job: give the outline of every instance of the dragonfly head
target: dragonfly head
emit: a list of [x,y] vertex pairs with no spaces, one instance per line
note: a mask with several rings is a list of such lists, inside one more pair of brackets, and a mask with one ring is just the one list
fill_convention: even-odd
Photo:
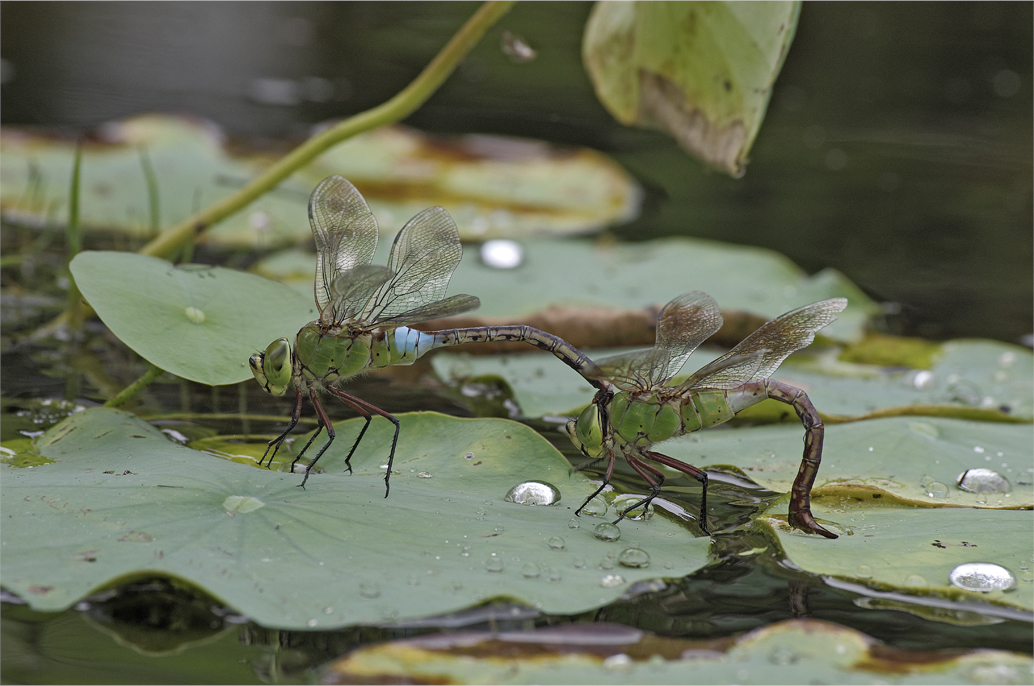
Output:
[[568,436],[584,455],[591,458],[601,457],[604,453],[603,428],[598,405],[594,402],[585,408],[576,420],[569,421],[566,426]]
[[249,358],[249,364],[256,379],[267,392],[275,396],[280,396],[285,394],[292,376],[292,361],[291,346],[287,338],[280,338],[270,344],[264,352],[257,353]]

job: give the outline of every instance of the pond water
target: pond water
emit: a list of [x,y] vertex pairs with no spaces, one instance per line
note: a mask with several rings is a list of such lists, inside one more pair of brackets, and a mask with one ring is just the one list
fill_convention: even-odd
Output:
[[[887,308],[880,325],[888,332],[937,339],[977,337],[1019,342],[1032,331],[1032,231],[1034,211],[1031,3],[815,3],[806,6],[744,178],[737,181],[701,168],[662,134],[622,127],[598,104],[579,60],[581,32],[589,3],[521,3],[498,25],[527,39],[538,57],[516,65],[501,53],[499,32],[491,33],[436,95],[405,124],[443,135],[484,132],[601,149],[635,175],[647,193],[641,218],[610,233],[628,242],[678,234],[772,248],[810,272],[835,266]],[[0,38],[3,62],[2,123],[80,130],[143,111],[178,111],[210,118],[236,136],[282,141],[304,136],[312,124],[364,110],[389,98],[408,82],[474,9],[469,3],[5,3]],[[550,616],[501,604],[408,627],[368,626],[329,632],[285,632],[264,628],[168,581],[145,579],[55,616],[32,612],[9,596],[3,606],[3,681],[24,683],[299,682],[313,678],[308,670],[353,648],[399,637],[465,628],[522,630],[565,623],[616,622],[673,637],[704,639],[728,636],[793,617],[809,616],[853,627],[898,648],[928,651],[982,647],[1031,652],[1031,625],[1018,619],[949,621],[827,585],[818,577],[741,555],[753,543],[747,536],[718,533],[719,564],[584,616]],[[22,298],[18,313],[4,307],[3,440],[54,423],[44,409],[18,417],[30,399],[88,396],[124,386],[145,368],[93,323],[88,330],[97,357],[77,356],[74,348],[29,343],[19,338],[62,305]],[[286,417],[290,405],[263,394],[254,383],[218,390],[167,380],[148,389],[140,409],[145,415],[183,412],[199,425],[224,433],[273,432],[279,425],[233,415]],[[479,409],[443,391],[372,377],[350,384],[349,391],[394,413],[427,409],[467,416]],[[715,532],[731,532],[777,495],[733,475],[711,472]],[[62,252],[4,227],[3,252],[42,251],[52,276]],[[571,445],[547,427],[535,426],[572,459]],[[692,513],[696,490],[670,496]],[[622,472],[615,485],[634,490],[634,474]],[[351,415],[334,406],[334,419]]]

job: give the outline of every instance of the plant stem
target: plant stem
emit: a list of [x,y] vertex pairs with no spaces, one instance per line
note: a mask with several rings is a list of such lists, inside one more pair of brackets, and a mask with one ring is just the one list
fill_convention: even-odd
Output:
[[163,373],[162,369],[152,364],[149,369],[138,379],[132,383],[111,399],[104,403],[104,407],[119,407],[134,397],[144,388],[154,381],[157,377]]
[[66,269],[69,280],[69,286],[65,313],[73,334],[81,328],[83,320],[83,305],[80,291],[70,271],[70,264],[72,260],[82,249],[82,239],[79,218],[80,192],[81,188],[80,175],[83,144],[81,140],[76,148],[73,165],[69,198],[69,210],[68,223],[66,229],[67,256]]
[[159,257],[168,256],[181,246],[212,225],[240,211],[331,147],[360,133],[391,123],[400,121],[412,113],[435,92],[492,25],[512,7],[513,0],[485,2],[419,75],[414,81],[388,101],[374,108],[353,116],[314,136],[286,155],[235,193],[165,231],[142,248],[139,253]]

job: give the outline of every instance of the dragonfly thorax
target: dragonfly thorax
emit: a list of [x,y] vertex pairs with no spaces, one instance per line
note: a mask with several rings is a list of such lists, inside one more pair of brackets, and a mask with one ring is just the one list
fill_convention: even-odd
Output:
[[339,333],[336,335],[316,321],[304,326],[297,336],[295,350],[296,369],[295,373],[301,380],[326,384],[341,378],[347,378],[358,374],[371,365],[371,349],[372,335],[368,332],[360,333],[353,337]]
[[622,442],[644,447],[682,433],[682,418],[680,414],[680,401],[676,399],[666,399],[655,393],[629,392],[620,392],[614,396],[609,409],[610,419],[615,435],[615,442]]

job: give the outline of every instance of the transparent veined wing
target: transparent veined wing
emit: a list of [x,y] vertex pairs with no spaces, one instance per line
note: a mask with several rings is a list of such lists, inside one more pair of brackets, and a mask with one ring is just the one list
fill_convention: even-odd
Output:
[[835,313],[841,312],[847,305],[846,298],[835,298],[807,305],[777,317],[755,331],[726,354],[696,372],[679,387],[683,390],[704,388],[717,389],[731,389],[750,381],[762,380],[770,377],[786,357],[812,343],[816,332],[836,320]]
[[386,267],[371,265],[362,265],[338,274],[331,285],[331,305],[330,310],[333,314],[333,323],[341,323],[355,319],[357,315],[367,304],[375,292],[394,277],[394,273]]
[[309,202],[309,219],[318,252],[314,285],[316,303],[320,312],[320,320],[327,325],[341,323],[343,315],[334,306],[334,289],[340,275],[370,264],[376,248],[378,237],[377,223],[364,198],[350,182],[336,174],[325,179],[314,189]]
[[658,316],[655,346],[650,349],[619,354],[602,359],[597,362],[599,379],[610,381],[621,390],[643,390],[663,385],[680,370],[690,356],[701,343],[721,328],[722,319],[717,303],[708,295],[700,291],[693,291],[675,298],[664,307]]
[[449,282],[463,255],[457,228],[449,214],[441,207],[432,207],[421,212],[411,219],[398,234],[392,246],[388,268],[394,275],[374,293],[356,316],[357,323],[368,328],[389,323],[395,326],[458,313],[478,306],[479,300],[471,296],[456,296],[442,300]]

